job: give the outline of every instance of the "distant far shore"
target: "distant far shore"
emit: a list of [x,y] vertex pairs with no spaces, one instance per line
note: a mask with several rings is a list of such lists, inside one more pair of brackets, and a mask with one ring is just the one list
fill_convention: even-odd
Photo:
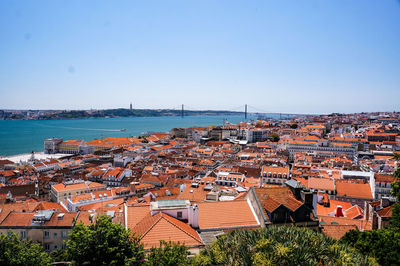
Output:
[[199,116],[238,115],[244,114],[244,112],[216,110],[205,110],[201,111],[187,110],[163,109],[125,109],[122,108],[118,109],[94,110],[0,110],[0,120],[51,120],[74,119],[97,118],[135,117],[149,117],[172,116]]

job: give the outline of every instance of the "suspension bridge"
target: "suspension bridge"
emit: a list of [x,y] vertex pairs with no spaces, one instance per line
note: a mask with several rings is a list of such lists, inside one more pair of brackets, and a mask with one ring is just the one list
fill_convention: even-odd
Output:
[[182,118],[192,111],[202,111],[200,112],[212,111],[229,112],[236,113],[239,115],[243,115],[246,121],[249,117],[249,116],[253,117],[255,116],[259,118],[267,118],[269,117],[278,118],[281,120],[285,120],[301,116],[307,116],[312,114],[279,113],[275,112],[270,112],[257,107],[246,104],[239,106],[231,108],[220,110],[214,110],[200,109],[187,105],[181,104],[170,109],[170,110],[179,111]]

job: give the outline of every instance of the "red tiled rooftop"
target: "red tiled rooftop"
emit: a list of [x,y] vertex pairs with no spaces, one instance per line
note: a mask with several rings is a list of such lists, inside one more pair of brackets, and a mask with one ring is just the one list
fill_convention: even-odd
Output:
[[210,202],[203,202],[197,203],[199,210],[199,228],[202,229],[224,228],[247,227],[258,227],[259,225],[247,201],[245,200],[236,200],[234,201]]
[[160,240],[178,242],[187,246],[198,246],[203,244],[199,236],[195,230],[187,224],[172,217],[162,212],[159,212],[153,216],[149,213],[131,230],[138,235],[139,235],[141,243],[143,243],[146,250],[147,249],[153,247],[159,247]]
[[369,184],[352,183],[344,182],[337,182],[336,184],[337,196],[341,196],[358,198],[365,199],[373,199],[370,186]]

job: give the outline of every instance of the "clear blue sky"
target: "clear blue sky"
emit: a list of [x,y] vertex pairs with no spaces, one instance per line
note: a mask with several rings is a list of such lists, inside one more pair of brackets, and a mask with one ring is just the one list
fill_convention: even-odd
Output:
[[379,111],[399,111],[400,87],[400,0],[386,0],[252,1],[189,0],[175,1],[162,0],[156,1],[93,1],[47,0],[13,1],[1,0],[0,5],[0,109],[76,109],[128,107],[131,100],[136,108],[173,108],[183,103],[196,109],[233,109],[246,103],[259,109],[273,112],[312,113]]

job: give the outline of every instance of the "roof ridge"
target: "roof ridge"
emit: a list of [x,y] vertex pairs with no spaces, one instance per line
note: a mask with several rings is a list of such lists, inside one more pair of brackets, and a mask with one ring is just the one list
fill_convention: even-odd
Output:
[[[155,220],[151,225],[140,237],[141,240],[161,219],[161,214],[160,217]],[[153,215],[151,215],[151,211],[149,214],[144,217],[141,221],[137,223],[135,227],[136,227],[146,219],[149,218],[146,216],[150,215],[150,218],[152,218],[162,212],[159,212]]]
[[185,230],[182,230],[184,229],[178,226],[178,225],[173,223],[170,219],[171,218],[173,218],[182,223],[186,225],[187,225],[194,230],[190,225],[182,222],[175,218],[168,215],[169,214],[164,214],[169,218],[166,218],[164,216],[165,221],[166,220],[171,224],[191,237],[197,241],[202,242],[200,241],[194,236]]
[[12,212],[14,212],[14,210],[9,210],[7,215],[5,216],[3,220],[0,221],[0,225],[4,222],[11,213]]

